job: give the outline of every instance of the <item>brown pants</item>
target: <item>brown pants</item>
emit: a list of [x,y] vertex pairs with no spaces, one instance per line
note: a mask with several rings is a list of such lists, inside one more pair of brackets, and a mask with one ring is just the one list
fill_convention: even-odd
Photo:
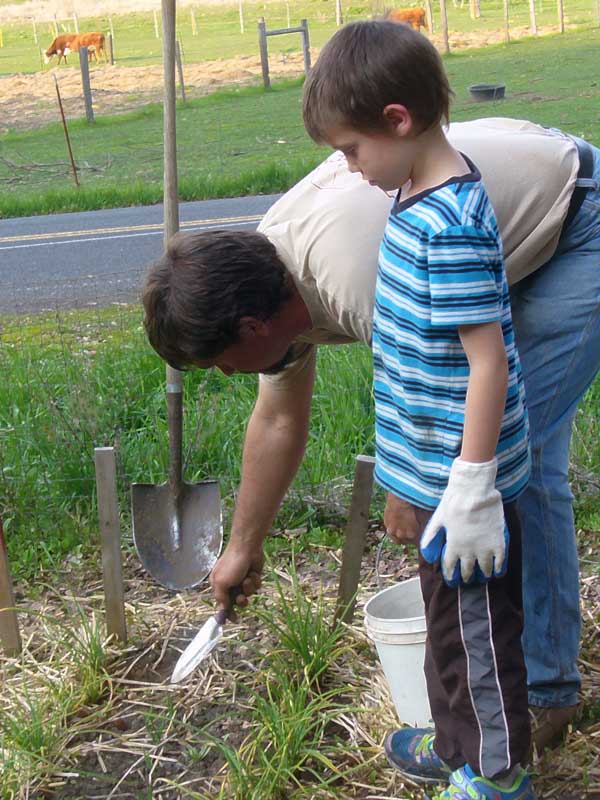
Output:
[[439,561],[431,566],[420,556],[420,581],[426,609],[427,633],[425,672],[432,714],[435,725],[435,751],[453,770],[468,763],[475,772],[490,779],[527,760],[530,740],[526,671],[522,649],[521,532],[515,503],[503,507],[510,536],[508,568],[505,577],[491,579],[489,583],[449,588],[444,582]]

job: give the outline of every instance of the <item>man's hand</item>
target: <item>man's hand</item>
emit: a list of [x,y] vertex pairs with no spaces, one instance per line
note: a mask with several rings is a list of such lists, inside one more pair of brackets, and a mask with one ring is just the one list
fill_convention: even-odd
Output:
[[493,576],[498,577],[505,574],[508,554],[508,532],[505,524],[501,494],[495,487],[497,468],[497,459],[481,463],[470,463],[458,458],[453,462],[447,487],[436,510],[426,528],[420,543],[421,552],[426,561],[433,563],[440,559],[445,582],[450,586],[457,586],[461,579],[465,583],[475,580],[485,582]]
[[393,541],[399,544],[418,544],[420,537],[431,513],[414,506],[410,503],[397,497],[391,493],[387,493],[387,497],[384,515],[384,522],[385,530]]
[[232,587],[241,586],[242,592],[235,597],[235,604],[244,608],[248,603],[248,598],[261,587],[261,576],[264,560],[262,545],[247,546],[238,543],[230,542],[223,554],[214,567],[211,574],[210,581],[214,596],[220,607],[229,609],[231,605],[230,591]]

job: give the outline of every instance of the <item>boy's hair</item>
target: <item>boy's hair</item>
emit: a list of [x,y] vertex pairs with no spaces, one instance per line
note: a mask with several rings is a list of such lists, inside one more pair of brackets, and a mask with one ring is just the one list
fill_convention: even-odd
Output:
[[208,232],[175,234],[168,242],[164,255],[150,266],[145,278],[142,297],[145,312],[144,325],[151,345],[165,361],[175,368],[183,369],[200,359],[211,359],[239,341],[239,323],[242,318],[248,316],[265,321],[272,317],[291,296],[291,279],[271,242],[261,233],[238,231],[215,230]]
[[440,55],[427,38],[407,25],[384,20],[353,22],[338,30],[323,48],[304,85],[303,106],[304,122],[308,133],[317,143],[324,143],[332,126],[347,126],[358,131],[368,132],[385,130],[389,125],[383,115],[384,108],[391,104],[402,104],[409,110],[420,132],[448,119],[451,91]]

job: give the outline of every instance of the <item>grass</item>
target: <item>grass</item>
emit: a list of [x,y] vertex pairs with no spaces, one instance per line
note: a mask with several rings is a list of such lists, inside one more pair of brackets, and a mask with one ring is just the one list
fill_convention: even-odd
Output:
[[[0,137],[0,184],[6,184],[0,199],[0,217],[155,203],[162,199],[162,111],[160,105],[149,105],[138,111],[112,117],[99,117],[92,126],[82,119],[70,122],[70,133],[76,161],[95,169],[83,169],[81,190],[72,185],[62,129],[58,123],[39,129],[8,133]],[[178,106],[178,161],[181,200],[284,191],[324,157],[327,151],[314,145],[304,133],[301,118],[301,80],[278,83],[271,92],[254,86],[218,92]],[[597,30],[589,29],[560,35],[518,40],[477,50],[457,51],[444,59],[456,96],[451,117],[458,122],[484,115],[523,118],[562,129],[600,144],[596,108],[600,92],[596,74]],[[467,87],[474,82],[504,82],[507,86],[507,99],[484,104],[472,102]],[[62,170],[60,191],[56,189],[57,169]],[[33,164],[65,165],[32,169]]]

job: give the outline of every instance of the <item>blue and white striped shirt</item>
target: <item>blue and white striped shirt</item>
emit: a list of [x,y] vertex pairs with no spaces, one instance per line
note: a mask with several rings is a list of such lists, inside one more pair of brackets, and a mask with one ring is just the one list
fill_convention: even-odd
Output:
[[508,362],[509,377],[505,409],[496,455],[498,459],[497,487],[506,503],[515,499],[524,488],[529,476],[528,423],[520,364],[514,341],[508,290],[497,223],[478,170],[469,162],[472,172],[403,201],[396,201],[391,211],[380,250],[374,316],[373,341],[376,420],[376,481],[390,492],[423,508],[436,508],[448,481],[450,466],[461,450],[469,365],[457,331],[459,326],[501,321]]

